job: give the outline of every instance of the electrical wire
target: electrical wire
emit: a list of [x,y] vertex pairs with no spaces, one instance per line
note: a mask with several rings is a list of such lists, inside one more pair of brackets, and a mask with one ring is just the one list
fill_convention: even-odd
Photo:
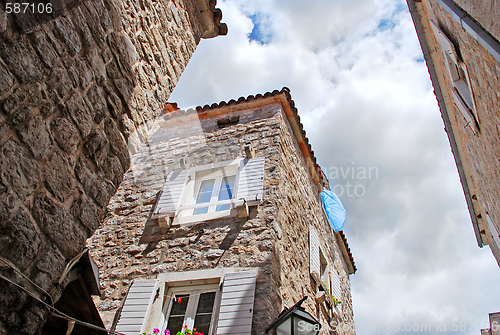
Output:
[[27,276],[18,269],[17,268],[15,265],[8,260],[3,258],[4,257],[0,257],[0,260],[4,262],[6,264],[17,273],[20,275],[43,293],[47,295],[49,297],[52,307],[54,304],[54,303],[51,295],[46,291],[34,282]]
[[39,298],[32,292],[24,287],[14,282],[8,278],[0,274],[0,278],[6,281],[25,292],[30,296],[48,308],[50,313],[55,317],[64,319],[68,321],[72,321],[78,324],[92,329],[99,330],[105,332],[110,335],[116,334],[117,335],[126,335],[115,331],[111,331],[99,326],[79,320],[68,315],[60,311],[54,307],[48,304]]

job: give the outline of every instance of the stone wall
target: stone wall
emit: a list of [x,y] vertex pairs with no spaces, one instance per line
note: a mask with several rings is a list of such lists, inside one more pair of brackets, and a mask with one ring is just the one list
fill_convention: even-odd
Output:
[[[216,119],[204,120],[201,127],[197,116],[190,122],[176,123],[168,118],[163,122],[159,118],[160,128],[151,137],[151,142],[132,158],[132,165],[118,191],[112,198],[108,207],[108,214],[102,226],[88,242],[90,250],[100,269],[103,294],[96,302],[104,321],[110,323],[126,292],[131,279],[144,278],[155,278],[161,272],[182,271],[210,268],[217,266],[242,268],[257,266],[270,271],[271,250],[274,233],[272,221],[268,219],[269,213],[274,208],[270,199],[266,205],[251,209],[250,219],[221,219],[163,231],[159,227],[156,221],[147,221],[168,171],[181,170],[180,161],[181,157],[189,157],[192,166],[231,160],[242,157],[243,145],[248,141],[261,150],[256,156],[263,155],[266,148],[274,153],[266,156],[265,193],[269,186],[272,166],[278,155],[274,139],[279,133],[275,106],[259,111],[252,110],[241,113],[239,125],[218,130]],[[267,277],[261,271],[258,278],[258,291],[267,296],[269,289],[266,285]],[[260,121],[259,117],[273,115],[271,119]]]
[[[201,38],[206,32],[198,6],[204,1],[178,0],[65,0],[66,6],[53,0],[54,12],[50,15],[7,14],[4,0],[0,6],[0,254],[45,290],[51,290],[69,261],[85,247],[85,240],[92,235],[104,215],[109,198],[114,194],[130,164],[130,151],[137,149],[163,107]],[[46,316],[42,308],[12,285],[2,282],[0,286],[0,333],[31,334],[38,332]],[[25,286],[29,285],[1,261],[1,274]],[[220,27],[220,17],[214,18],[214,11],[212,18]],[[54,300],[58,299],[63,284],[54,296]]]
[[[500,103],[499,89],[500,85],[500,63],[472,36],[447,12],[437,3],[433,1],[423,2],[429,20],[439,23],[452,40],[467,68],[471,87],[475,101],[478,118],[479,130],[477,134],[473,132],[460,112],[455,107],[454,111],[449,111],[458,124],[458,132],[454,135],[461,138],[464,148],[465,157],[473,183],[471,193],[473,201],[477,201],[482,210],[482,219],[485,223],[483,210],[488,212],[500,232],[500,205],[498,201],[500,194],[500,113],[498,107]],[[445,74],[446,87],[442,89],[452,92],[452,84],[442,52],[439,50],[440,64],[434,64],[440,66]],[[475,14],[479,7],[488,6],[494,2],[486,2],[472,6],[470,1],[456,1]],[[500,253],[496,260],[500,264]]]
[[[315,296],[315,286],[309,276],[309,248],[308,239],[309,223],[313,223],[322,234],[330,237],[323,245],[323,249],[331,253],[331,260],[341,275],[345,306],[343,319],[353,324],[349,280],[343,259],[324,215],[318,197],[298,147],[292,136],[280,104],[274,104],[260,108],[246,109],[237,106],[230,116],[239,116],[238,123],[219,129],[217,119],[225,116],[199,118],[194,110],[178,120],[167,113],[161,115],[147,146],[132,157],[132,165],[118,191],[111,201],[103,224],[88,242],[92,254],[99,264],[103,293],[96,301],[104,321],[110,324],[132,279],[156,278],[159,273],[203,269],[217,267],[258,268],[253,327],[253,334],[263,334],[266,328],[278,315],[285,305],[290,307],[305,295]],[[162,230],[156,220],[147,220],[168,172],[182,169],[180,162],[184,156],[194,166],[237,159],[244,156],[244,146],[249,144],[256,150],[255,157],[266,157],[264,181],[264,199],[262,204],[251,208],[249,218],[241,219],[234,218],[220,219]],[[326,318],[319,313],[319,306],[310,298],[306,305],[326,324]]]
[[500,16],[500,2],[497,0],[484,0],[480,1],[470,0],[454,0],[456,3],[458,5],[465,11],[477,22],[493,36],[500,42],[500,23],[498,19]]
[[[279,174],[278,183],[276,189],[276,203],[277,221],[283,234],[275,243],[275,260],[280,267],[279,277],[273,278],[274,289],[279,290],[283,305],[290,306],[306,295],[313,297],[316,295],[316,285],[310,280],[309,269],[309,225],[313,225],[320,237],[321,247],[328,262],[339,275],[341,282],[341,288],[342,296],[338,298],[342,303],[342,323],[337,334],[348,334],[350,329],[354,329],[354,324],[349,275],[348,269],[336,240],[320,199],[318,189],[304,168],[305,163],[299,147],[292,136],[281,136],[279,148],[280,152],[278,168]],[[316,304],[313,299],[309,299],[303,304],[311,310],[315,311],[314,315],[324,327],[333,321],[332,315],[326,310],[322,304]],[[282,129],[288,129],[284,134],[290,133],[291,129],[284,121],[280,120]]]

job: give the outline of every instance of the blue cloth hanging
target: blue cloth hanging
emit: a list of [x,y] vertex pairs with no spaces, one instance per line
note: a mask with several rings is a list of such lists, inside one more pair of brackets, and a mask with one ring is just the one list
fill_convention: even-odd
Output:
[[323,189],[323,192],[320,193],[321,197],[324,207],[326,213],[329,219],[330,223],[333,228],[335,232],[342,230],[346,219],[346,212],[340,200],[335,193],[326,189]]

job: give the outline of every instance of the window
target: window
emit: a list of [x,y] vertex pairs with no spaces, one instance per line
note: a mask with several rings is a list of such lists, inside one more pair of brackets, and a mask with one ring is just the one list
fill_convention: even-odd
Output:
[[152,333],[155,328],[161,329],[161,335],[166,328],[174,335],[185,326],[191,330],[195,328],[206,335],[229,334],[252,335],[252,325],[257,271],[244,271],[234,272],[234,268],[216,268],[183,272],[169,272],[158,275],[158,279],[134,280],[131,284],[117,316],[111,328],[121,333],[132,334]]
[[197,190],[197,194],[195,197],[195,204],[214,203],[219,203],[219,205],[207,207],[198,207],[194,209],[192,214],[195,215],[204,214],[210,212],[218,212],[228,210],[230,209],[230,203],[222,203],[233,198],[233,193],[235,184],[236,176],[222,176],[222,175],[216,178],[204,179],[198,180],[195,189]]
[[461,60],[454,45],[446,34],[435,24],[431,22],[435,35],[437,41],[442,49],[450,78],[453,84],[452,89],[452,95],[456,106],[474,133],[478,131],[479,124],[478,121],[478,117],[472,92],[469,82],[469,78],[465,64]]
[[220,300],[220,292],[219,287],[216,283],[215,285],[209,285],[186,287],[180,287],[170,288],[167,292],[163,313],[163,324],[161,327],[162,334],[165,329],[170,329],[171,334],[175,334],[180,331],[185,326],[190,329],[196,328],[199,332],[203,332],[206,335],[214,334],[213,330],[215,322],[216,311]]
[[310,246],[310,272],[313,277],[317,283],[320,287],[320,290],[324,290],[324,288],[330,289],[330,284],[329,265],[327,260],[322,250],[321,251],[319,236],[315,228],[310,224],[309,240]]
[[329,274],[328,263],[320,247],[320,278],[327,288],[329,288],[330,284],[330,279]]
[[152,217],[158,219],[167,218],[171,225],[180,225],[237,215],[236,207],[245,204],[249,206],[259,205],[262,200],[263,194],[264,157],[241,159],[193,167],[183,170],[169,172],[154,210]]
[[[314,227],[310,225],[309,239],[310,247],[310,271],[311,275],[317,284],[320,291],[329,291],[328,294],[334,297],[337,301],[341,301],[341,287],[339,275],[334,267],[329,264],[320,246],[320,241],[318,233]],[[341,314],[341,304],[338,304],[335,308]]]

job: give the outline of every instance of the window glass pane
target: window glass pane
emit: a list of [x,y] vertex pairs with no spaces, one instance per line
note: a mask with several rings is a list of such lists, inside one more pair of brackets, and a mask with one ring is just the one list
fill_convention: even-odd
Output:
[[[196,204],[205,203],[211,202],[210,201],[215,182],[215,179],[211,179],[209,180],[205,180],[201,183],[199,192],[196,199]],[[204,207],[202,208],[196,208],[193,213],[193,215],[208,213],[208,207]]]
[[215,181],[214,179],[209,179],[211,180],[206,180],[202,181],[198,195],[196,203],[205,203],[210,201],[211,196],[213,189]]
[[168,321],[167,329],[169,329],[171,333],[172,334],[176,334],[182,330],[183,320],[184,322],[184,316],[180,317],[170,317]]
[[[232,199],[233,195],[234,186],[236,177],[234,176],[228,176],[230,177],[225,177],[222,179],[221,188],[220,190],[218,199],[219,201]],[[223,205],[218,205],[216,209],[216,211],[230,210],[230,204],[225,204]]]
[[216,293],[214,292],[207,292],[209,293],[204,293],[200,294],[200,297],[197,309],[197,314],[204,313],[212,313],[215,297]]
[[182,298],[180,303],[178,301],[173,301],[172,306],[168,320],[167,327],[170,330],[171,334],[175,334],[180,331],[181,331],[186,312],[187,305],[189,300],[189,295],[180,295],[175,297],[176,299]]
[[203,207],[201,208],[196,208],[193,213],[193,215],[204,214],[208,212],[208,207]]
[[198,332],[208,335],[210,330],[210,325],[212,314],[216,293],[214,292],[204,293],[200,294],[198,306],[195,319],[194,328],[196,328]]

